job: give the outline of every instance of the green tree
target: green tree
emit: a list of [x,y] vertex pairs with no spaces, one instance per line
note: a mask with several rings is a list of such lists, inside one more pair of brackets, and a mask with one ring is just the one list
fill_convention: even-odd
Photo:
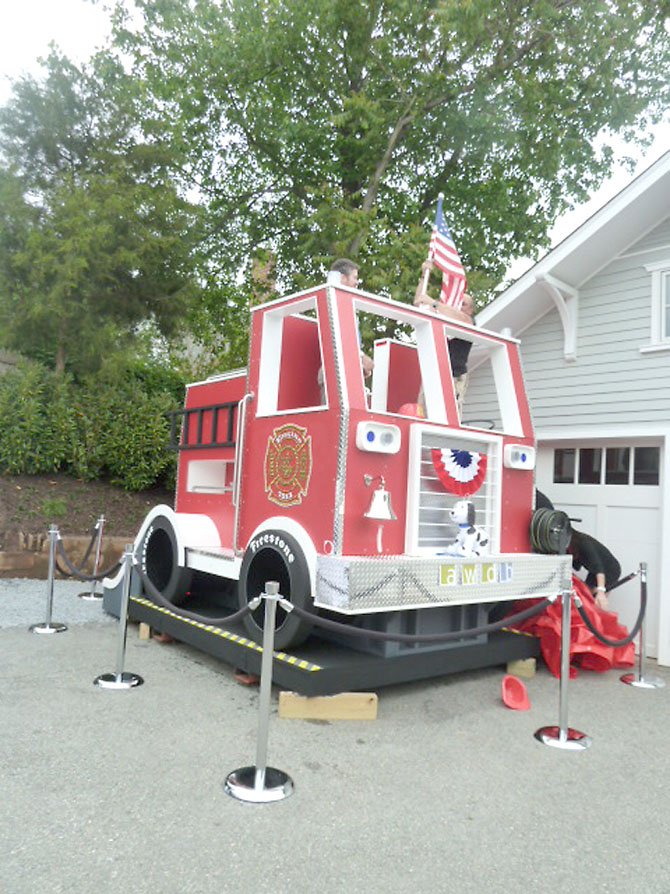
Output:
[[635,0],[352,0],[135,0],[144,20],[138,28],[117,9],[116,43],[134,62],[134,72],[146,89],[145,124],[190,154],[184,173],[209,210],[209,268],[237,293],[240,306],[249,295],[251,260],[262,250],[275,252],[280,286],[294,289],[320,278],[333,256],[355,256],[362,264],[366,287],[407,300],[414,292],[438,193],[444,192],[448,218],[465,264],[482,296],[500,280],[510,260],[543,247],[555,216],[596,188],[611,166],[611,149],[595,150],[596,139],[616,134],[636,139],[640,125],[667,107],[670,38],[664,25],[669,4]]
[[138,127],[137,90],[120,65],[104,55],[93,60],[89,70],[80,70],[54,51],[46,61],[43,81],[25,78],[15,84],[13,98],[0,114],[0,338],[5,345],[46,362],[61,372],[67,367],[79,374],[99,368],[102,356],[131,340],[141,324],[152,320],[162,332],[174,332],[197,289],[195,247],[200,239],[199,209],[180,195],[171,177],[178,160],[173,150]]

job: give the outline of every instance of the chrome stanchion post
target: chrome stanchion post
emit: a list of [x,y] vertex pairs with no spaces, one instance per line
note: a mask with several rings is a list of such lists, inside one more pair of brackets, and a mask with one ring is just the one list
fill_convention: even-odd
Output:
[[[644,633],[645,619],[643,619],[640,627],[638,649],[638,669],[637,673],[627,673],[621,676],[621,681],[628,685],[638,688],[649,689],[665,688],[665,681],[661,678],[645,675],[644,671],[644,667],[646,659],[646,642]],[[646,599],[647,577],[647,562],[640,562],[640,579],[641,601]]]
[[279,595],[279,584],[275,582],[266,582],[263,597],[265,601],[265,608],[260,690],[259,695],[259,717],[255,766],[244,767],[233,771],[226,778],[224,785],[226,793],[239,800],[254,803],[264,803],[281,800],[292,794],[294,787],[292,779],[284,772],[272,767],[267,767],[267,748],[271,700],[272,670],[276,609],[278,601],[283,601]]
[[134,561],[133,549],[132,545],[127,545],[124,552],[123,561],[124,569],[122,587],[122,596],[119,620],[119,635],[118,639],[116,672],[99,675],[94,681],[94,685],[104,689],[127,690],[143,684],[143,678],[139,675],[123,671],[126,645],[129,599],[130,593],[132,568]]
[[534,735],[536,739],[545,745],[567,750],[583,750],[591,746],[593,740],[582,732],[568,727],[568,686],[570,666],[570,620],[572,591],[568,590],[562,593],[561,663],[561,670],[559,688],[559,726],[545,726],[537,730]]
[[49,529],[49,558],[47,588],[47,597],[46,618],[45,623],[32,625],[30,628],[30,632],[41,634],[51,634],[67,630],[67,625],[56,622],[52,622],[52,612],[56,553],[56,547],[59,536],[59,530],[57,526],[51,525]]
[[[102,514],[96,523],[97,535],[97,539],[94,563],[93,568],[93,576],[97,575],[99,568],[101,553],[102,541],[105,518]],[[99,601],[103,598],[102,595],[97,593],[98,580],[93,580],[91,590],[78,594],[80,598],[89,601]]]

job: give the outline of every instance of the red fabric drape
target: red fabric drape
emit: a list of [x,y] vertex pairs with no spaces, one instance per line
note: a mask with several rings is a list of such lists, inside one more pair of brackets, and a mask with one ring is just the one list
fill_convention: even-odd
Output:
[[[570,662],[570,678],[576,677],[579,668],[601,672],[616,668],[632,667],[635,663],[634,643],[615,648],[601,643],[587,628],[574,604],[571,609]],[[559,598],[543,613],[528,620],[515,629],[521,632],[530,633],[540,638],[541,653],[551,673],[556,677],[560,677],[562,599]],[[588,587],[580,578],[573,576],[573,589],[581,598],[584,609],[595,628],[604,636],[612,640],[621,640],[629,634],[627,628],[620,624],[616,613],[599,609]],[[516,603],[514,612],[529,607],[529,601]]]

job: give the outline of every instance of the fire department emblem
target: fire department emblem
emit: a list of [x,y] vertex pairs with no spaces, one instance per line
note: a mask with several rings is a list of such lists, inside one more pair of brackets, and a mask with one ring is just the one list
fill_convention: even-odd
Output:
[[312,439],[307,433],[307,429],[291,424],[286,424],[273,431],[268,441],[264,465],[265,481],[265,490],[269,500],[280,506],[288,506],[299,505],[307,494],[312,467]]

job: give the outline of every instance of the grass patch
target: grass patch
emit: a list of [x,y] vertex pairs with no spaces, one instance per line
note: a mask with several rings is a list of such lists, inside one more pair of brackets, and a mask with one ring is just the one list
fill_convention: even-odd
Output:
[[44,515],[52,517],[61,518],[65,517],[68,513],[68,500],[64,497],[51,497],[43,500],[41,509]]

